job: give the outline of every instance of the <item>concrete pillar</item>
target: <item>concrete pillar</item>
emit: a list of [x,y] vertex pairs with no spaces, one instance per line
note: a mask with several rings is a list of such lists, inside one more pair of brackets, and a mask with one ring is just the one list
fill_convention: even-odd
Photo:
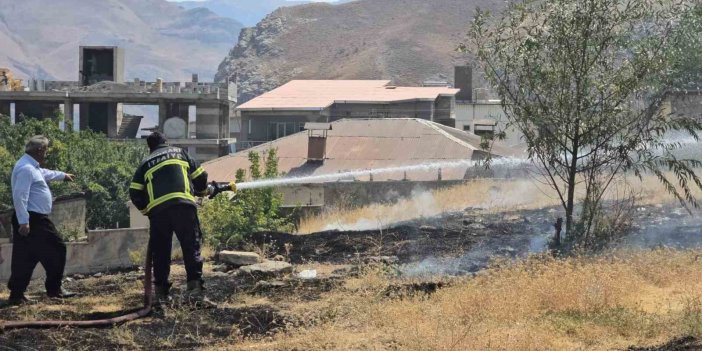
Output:
[[64,120],[64,130],[67,131],[72,131],[73,118],[74,114],[73,102],[69,99],[65,99],[63,106]]
[[233,116],[234,109],[232,105],[228,103],[226,104],[222,104],[220,110],[220,138],[226,139],[230,137],[230,123]]
[[108,138],[116,138],[118,133],[119,128],[118,111],[118,105],[121,104],[113,103],[107,103],[107,133]]
[[16,122],[16,105],[13,101],[10,106],[10,117],[11,125],[14,125]]

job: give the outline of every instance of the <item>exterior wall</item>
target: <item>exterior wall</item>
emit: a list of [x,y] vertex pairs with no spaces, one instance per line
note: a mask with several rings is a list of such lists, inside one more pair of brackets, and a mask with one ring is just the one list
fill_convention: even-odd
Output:
[[131,201],[127,202],[129,210],[130,222],[130,228],[149,228],[150,226],[149,218],[145,216],[135,207]]
[[257,142],[274,140],[276,138],[271,138],[270,128],[270,124],[275,122],[286,123],[298,123],[303,124],[309,122],[327,122],[327,116],[321,111],[292,111],[286,112],[282,111],[268,112],[263,112],[241,111],[241,126],[242,130],[241,135],[241,142]]
[[288,208],[300,207],[305,208],[344,208],[379,203],[391,203],[410,196],[418,191],[433,190],[463,184],[467,180],[448,180],[446,181],[395,181],[373,182],[362,181],[356,182],[345,182],[310,184],[277,188],[283,195],[282,206]]
[[[65,275],[76,274],[89,274],[101,271],[124,268],[129,268],[136,265],[130,258],[130,252],[136,252],[145,249],[148,241],[148,229],[144,228],[138,229],[127,229],[92,231],[88,233],[87,241],[67,243],[67,262],[65,270]],[[0,255],[4,260],[0,259],[0,282],[5,282],[9,279],[12,251],[12,244],[1,244],[0,249]],[[45,277],[45,272],[39,263],[34,272],[33,279]]]
[[371,117],[386,118],[419,118],[428,120],[432,120],[434,109],[434,102],[426,101],[415,101],[395,104],[358,104],[354,103],[344,104],[339,103],[335,104],[331,107],[331,112],[330,121],[340,120],[346,118],[367,118]]
[[460,102],[456,104],[456,115],[455,119],[456,123],[455,128],[466,132],[475,133],[475,121],[484,120],[494,120],[497,124],[494,130],[499,131],[505,130],[507,135],[504,141],[508,146],[519,146],[523,143],[520,139],[521,135],[515,128],[507,128],[507,118],[504,111],[499,103],[484,103],[478,102],[474,103],[466,102]]
[[298,206],[305,207],[316,207],[325,205],[324,188],[321,184],[306,184],[304,185],[285,187],[281,187],[277,189],[283,196],[283,206],[288,207],[294,207]]
[[395,181],[373,182],[346,182],[302,185],[298,186],[285,187],[277,189],[283,194],[282,207],[338,207],[342,208],[380,203],[391,203],[410,196],[415,192],[426,190],[434,190],[462,184],[468,180],[446,180],[444,181]]
[[434,119],[438,121],[439,120],[444,120],[451,119],[455,118],[455,111],[456,101],[454,96],[450,97],[442,96],[437,99],[435,103],[434,110]]

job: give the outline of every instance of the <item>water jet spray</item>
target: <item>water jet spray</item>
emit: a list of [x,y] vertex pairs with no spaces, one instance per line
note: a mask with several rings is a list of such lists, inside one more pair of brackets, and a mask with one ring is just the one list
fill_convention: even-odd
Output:
[[[465,167],[475,167],[485,165],[485,161],[481,160],[457,160],[455,161],[436,162],[402,166],[371,169],[362,169],[338,173],[296,177],[259,180],[237,183],[236,188],[240,190],[270,187],[278,187],[299,184],[331,182],[350,177],[357,177],[369,175],[418,171],[431,171],[443,169],[449,169]],[[499,158],[491,161],[489,166],[503,166],[509,168],[515,168],[529,163],[527,159],[509,158]]]

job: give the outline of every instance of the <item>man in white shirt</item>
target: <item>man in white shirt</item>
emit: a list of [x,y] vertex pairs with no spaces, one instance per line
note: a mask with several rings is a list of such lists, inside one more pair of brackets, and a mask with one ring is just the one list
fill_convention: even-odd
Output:
[[17,305],[30,301],[24,295],[37,263],[41,263],[46,272],[46,278],[45,285],[48,296],[54,298],[66,298],[76,295],[66,291],[61,286],[66,259],[66,246],[62,238],[49,218],[52,208],[52,194],[47,183],[51,181],[73,181],[75,176],[64,172],[48,170],[40,167],[45,162],[49,141],[46,137],[39,135],[33,137],[26,143],[25,150],[26,154],[18,160],[13,170],[11,181],[14,208],[16,214],[13,218],[13,247],[11,267],[11,276],[7,286],[11,292],[8,304]]

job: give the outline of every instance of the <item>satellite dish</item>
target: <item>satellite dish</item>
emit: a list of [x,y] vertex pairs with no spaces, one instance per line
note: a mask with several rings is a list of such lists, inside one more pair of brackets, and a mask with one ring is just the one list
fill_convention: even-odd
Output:
[[164,122],[163,130],[166,138],[171,139],[183,139],[187,138],[187,122],[183,119],[179,117],[171,117]]

